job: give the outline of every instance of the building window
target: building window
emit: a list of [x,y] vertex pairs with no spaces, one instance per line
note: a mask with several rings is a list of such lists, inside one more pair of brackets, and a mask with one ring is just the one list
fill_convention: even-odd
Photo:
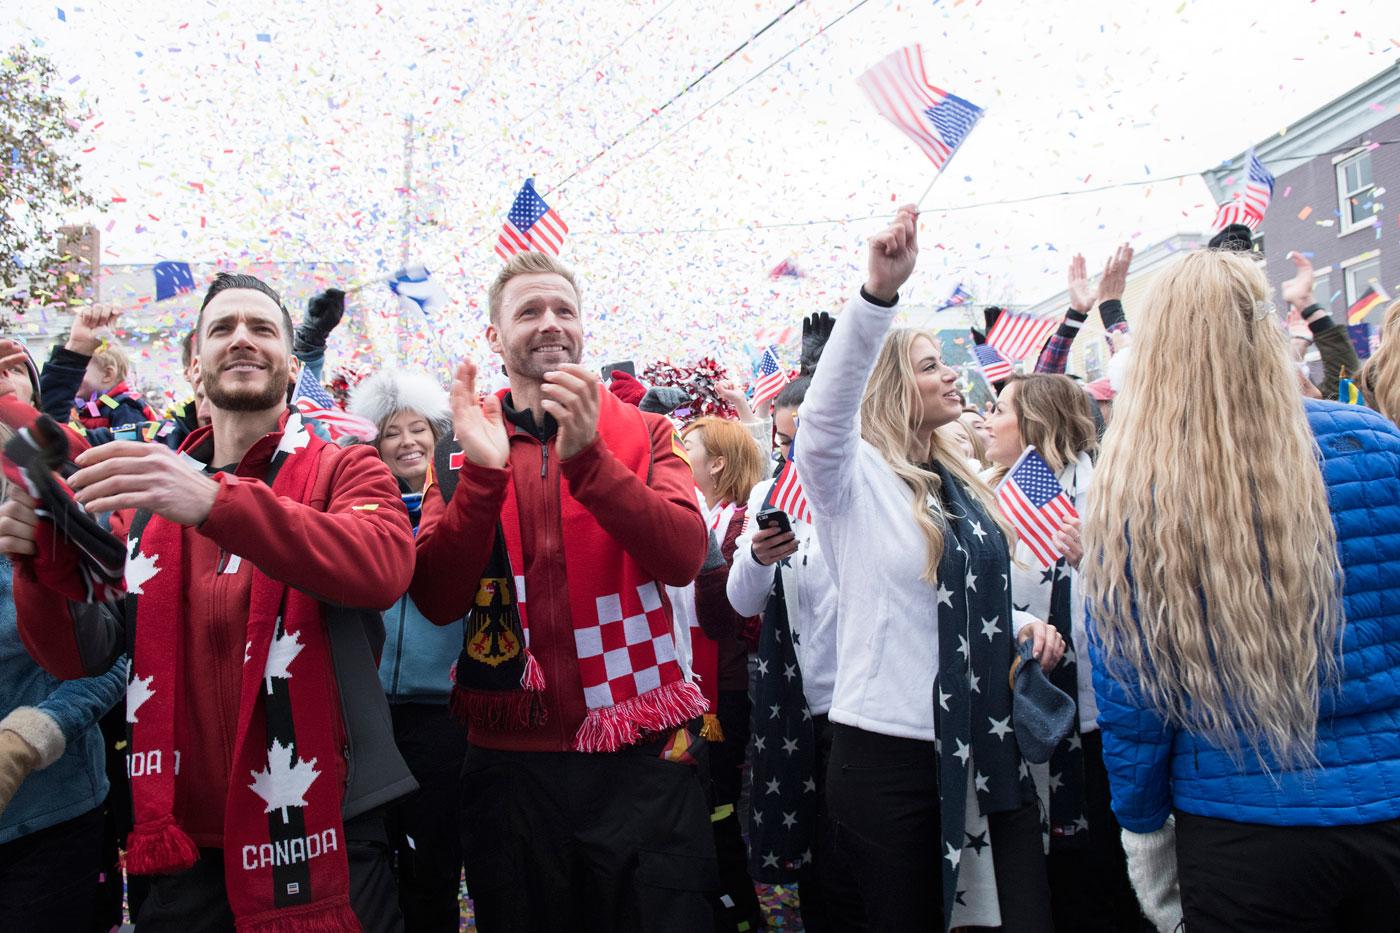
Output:
[[1348,307],[1355,303],[1369,287],[1374,287],[1380,292],[1380,261],[1379,256],[1373,256],[1363,261],[1348,266],[1345,270],[1345,299]]
[[1363,227],[1370,227],[1375,221],[1375,215],[1372,209],[1374,189],[1370,151],[1363,151],[1337,162],[1336,173],[1341,228],[1340,233],[1344,234]]
[[1332,292],[1330,286],[1330,273],[1314,274],[1313,299],[1315,303],[1320,304],[1330,312],[1332,307]]

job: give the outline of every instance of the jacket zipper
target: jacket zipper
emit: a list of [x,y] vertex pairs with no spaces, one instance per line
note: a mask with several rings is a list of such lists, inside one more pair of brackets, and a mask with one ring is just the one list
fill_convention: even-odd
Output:
[[399,694],[399,687],[401,664],[405,649],[405,631],[406,599],[400,599],[400,617],[398,626],[397,647],[395,658],[393,674],[391,681],[391,695],[395,697]]

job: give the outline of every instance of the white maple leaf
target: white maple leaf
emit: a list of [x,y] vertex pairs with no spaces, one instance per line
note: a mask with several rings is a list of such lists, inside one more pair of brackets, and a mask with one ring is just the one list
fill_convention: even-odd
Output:
[[317,761],[314,757],[308,762],[295,755],[292,747],[283,745],[280,741],[274,740],[268,756],[268,764],[264,771],[250,772],[253,782],[249,788],[261,797],[265,804],[265,814],[281,809],[284,824],[287,820],[286,807],[307,807],[305,795],[320,773],[315,768]]
[[277,452],[293,453],[309,444],[309,435],[299,412],[293,411],[286,422],[282,437],[277,448]]
[[153,681],[153,675],[149,675],[145,678],[137,677],[133,675],[128,684],[126,694],[126,722],[133,724],[138,723],[137,712],[141,706],[153,696],[154,691],[151,685]]
[[272,677],[291,678],[289,667],[305,645],[300,644],[300,632],[294,632],[289,635],[283,634],[275,636],[270,646],[264,673],[267,692],[272,693]]
[[143,595],[143,585],[150,580],[162,569],[157,564],[160,555],[155,554],[147,555],[139,550],[139,539],[131,539],[124,571],[125,589],[129,594]]

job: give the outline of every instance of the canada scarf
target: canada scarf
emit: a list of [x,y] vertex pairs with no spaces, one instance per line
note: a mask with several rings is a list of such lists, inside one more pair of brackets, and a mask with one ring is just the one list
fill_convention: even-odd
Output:
[[[224,874],[229,901],[240,933],[296,933],[360,929],[349,903],[349,881],[337,765],[341,752],[336,743],[340,701],[321,606],[316,600],[253,569],[232,771],[224,815]],[[143,511],[131,524],[126,570],[128,652],[131,659],[127,706],[134,826],[127,843],[127,868],[135,874],[169,874],[192,868],[198,857],[197,846],[173,818],[180,756],[175,740],[185,679],[182,633],[188,622],[182,612],[183,526]],[[309,501],[325,443],[303,428],[299,414],[290,413],[265,479],[277,494],[302,503]]]
[[[587,714],[573,741],[577,752],[613,752],[639,741],[644,735],[672,728],[705,712],[707,703],[696,685],[686,680],[678,660],[671,621],[659,586],[569,493],[567,478],[560,477],[560,508],[570,613]],[[455,669],[452,708],[470,722],[512,723],[527,728],[543,718],[539,698],[546,685],[541,667],[529,652],[528,602],[523,578],[512,569],[525,567],[516,485],[513,480],[507,486],[494,546],[464,629],[464,644]],[[600,388],[597,434],[611,454],[646,482],[652,463],[651,434],[640,412]],[[439,449],[438,464],[446,458],[449,470],[461,467],[461,453]],[[450,498],[453,481],[439,483],[444,499]],[[529,494],[542,494],[536,486]]]

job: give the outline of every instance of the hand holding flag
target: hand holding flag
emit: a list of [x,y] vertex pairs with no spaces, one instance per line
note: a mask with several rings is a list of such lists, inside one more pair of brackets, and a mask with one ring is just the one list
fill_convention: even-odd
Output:
[[1032,552],[1045,567],[1052,566],[1065,553],[1057,537],[1069,520],[1078,519],[1078,514],[1070,498],[1043,457],[1030,445],[1022,454],[996,489],[995,496],[1003,513]]

